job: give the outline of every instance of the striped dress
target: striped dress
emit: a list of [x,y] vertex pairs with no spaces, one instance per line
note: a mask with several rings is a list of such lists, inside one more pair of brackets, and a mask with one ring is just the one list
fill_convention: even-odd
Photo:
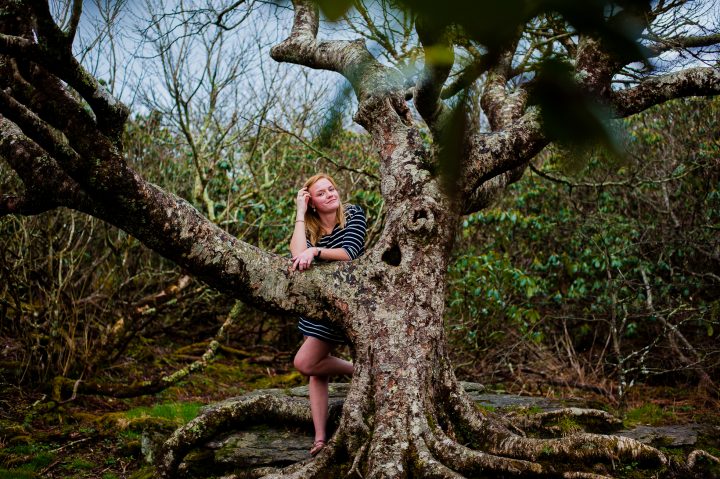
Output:
[[[366,231],[366,219],[363,209],[356,205],[344,205],[346,224],[345,228],[341,228],[338,223],[331,233],[320,238],[317,244],[313,245],[307,239],[307,247],[317,246],[323,248],[344,248],[352,261],[364,253],[364,246]],[[300,317],[298,328],[303,335],[317,338],[335,344],[342,344],[347,341],[342,330],[328,322]]]

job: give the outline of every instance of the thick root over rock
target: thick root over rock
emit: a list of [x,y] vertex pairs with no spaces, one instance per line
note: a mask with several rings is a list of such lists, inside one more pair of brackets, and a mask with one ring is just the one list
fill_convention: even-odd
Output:
[[[506,419],[476,408],[451,375],[435,383],[435,388],[419,389],[397,401],[404,392],[399,392],[379,407],[374,403],[378,396],[370,394],[373,382],[365,370],[358,368],[343,408],[343,413],[337,430],[324,449],[315,457],[279,469],[261,468],[224,478],[229,479],[260,478],[269,479],[315,479],[334,478],[393,479],[411,477],[442,479],[461,479],[465,477],[597,479],[610,479],[619,463],[630,463],[666,477],[698,477],[694,469],[718,459],[704,451],[690,453],[687,463],[670,462],[661,451],[630,438],[582,432],[559,437],[545,438],[529,437],[508,426]],[[180,463],[190,450],[224,431],[269,421],[308,425],[312,420],[307,400],[273,395],[258,395],[239,401],[229,401],[215,406],[174,433],[165,443],[157,467],[161,478],[174,477]],[[581,409],[566,409],[545,414],[525,422],[524,426],[550,431],[546,426],[549,422],[567,417],[589,419],[594,424],[614,425],[615,419],[603,412]]]
[[174,432],[162,446],[156,466],[159,477],[168,479],[176,477],[176,472],[185,455],[194,448],[211,439],[220,433],[250,425],[270,421],[275,421],[293,424],[305,424],[312,421],[311,413],[307,401],[297,398],[289,398],[272,395],[258,395],[239,401],[227,401],[216,405],[207,412],[199,416]]

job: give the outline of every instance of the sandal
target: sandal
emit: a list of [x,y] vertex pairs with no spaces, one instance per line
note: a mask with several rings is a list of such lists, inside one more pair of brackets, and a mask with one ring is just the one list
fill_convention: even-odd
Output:
[[308,452],[313,456],[317,455],[326,445],[326,441],[324,440],[318,440],[313,443],[311,450]]

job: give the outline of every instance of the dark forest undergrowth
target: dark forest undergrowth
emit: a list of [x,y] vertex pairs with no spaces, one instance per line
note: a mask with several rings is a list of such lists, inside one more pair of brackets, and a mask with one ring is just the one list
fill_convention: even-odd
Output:
[[[82,395],[57,401],[50,400],[50,391],[13,387],[4,382],[0,395],[0,446],[0,478],[136,478],[151,477],[151,470],[145,462],[142,449],[142,432],[147,428],[173,429],[195,417],[201,406],[261,388],[289,388],[304,384],[305,379],[292,369],[289,354],[278,354],[275,362],[265,362],[268,350],[257,350],[257,361],[221,355],[201,373],[193,376],[155,395],[126,399]],[[591,392],[534,381],[517,380],[487,384],[491,391],[565,399],[576,399],[621,416],[626,427],[642,424],[654,426],[699,423],[720,428],[720,415],[715,401],[710,400],[691,385],[634,387],[626,399],[626,411],[620,411],[605,398]],[[150,361],[146,364],[136,363],[125,371],[141,377],[143,371],[157,368],[160,362],[166,367],[180,367],[189,358],[179,359],[158,348],[155,357],[163,359]],[[720,437],[701,436],[693,449],[699,446],[716,456],[720,451]],[[686,455],[690,449],[664,448],[669,454]],[[645,477],[635,474],[630,464],[620,477]],[[477,380],[477,377],[464,377],[465,380]]]

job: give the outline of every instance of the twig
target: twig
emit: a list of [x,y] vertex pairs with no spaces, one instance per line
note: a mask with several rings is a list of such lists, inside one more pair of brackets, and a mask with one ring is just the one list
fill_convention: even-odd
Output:
[[[71,447],[79,443],[87,441],[91,439],[91,437],[85,437],[68,443],[55,449],[50,451],[51,453],[55,453],[60,451],[66,448]],[[42,473],[46,471],[45,470],[40,473],[42,477]],[[49,465],[48,468],[50,467]]]
[[312,145],[306,140],[296,133],[286,130],[274,123],[271,129],[291,136],[299,141],[306,147],[319,155],[319,157],[333,164],[336,168],[361,174],[366,176],[374,180],[379,181],[379,177],[376,175],[368,171],[345,166],[336,160],[327,155],[326,153]]
[[554,176],[546,172],[540,170],[530,162],[530,169],[539,176],[555,183],[563,184],[572,188],[576,187],[597,188],[617,186],[626,186],[632,188],[649,184],[661,184],[681,179],[700,167],[691,168],[678,175],[664,178],[637,180],[639,181],[624,180],[620,181],[611,181],[595,183],[589,182],[573,182],[566,179]]

